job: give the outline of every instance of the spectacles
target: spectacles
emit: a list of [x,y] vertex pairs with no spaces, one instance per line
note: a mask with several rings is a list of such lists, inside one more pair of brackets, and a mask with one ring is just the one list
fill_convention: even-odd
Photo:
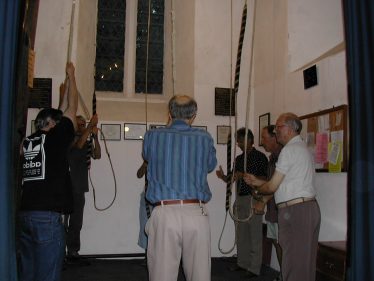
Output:
[[274,132],[275,134],[276,130],[280,130],[282,127],[286,127],[289,125],[285,124],[281,124],[283,125],[275,125],[275,129]]

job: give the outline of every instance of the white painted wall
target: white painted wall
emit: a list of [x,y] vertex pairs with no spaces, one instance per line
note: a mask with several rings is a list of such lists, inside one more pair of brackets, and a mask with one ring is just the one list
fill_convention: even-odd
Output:
[[[287,1],[262,0],[258,2],[256,22],[254,73],[249,119],[249,125],[257,136],[258,116],[270,111],[272,122],[281,112],[290,111],[302,115],[341,104],[347,103],[345,60],[345,52],[340,52],[318,61],[319,85],[307,91],[303,89],[302,71],[288,72],[287,8]],[[214,87],[230,87],[231,68],[235,67],[238,37],[242,10],[245,0],[232,1],[222,0],[195,1],[194,14],[191,19],[194,23],[194,53],[190,61],[194,61],[193,78],[189,77],[189,81],[194,81],[193,94],[198,103],[199,109],[195,124],[207,126],[210,133],[216,138],[216,125],[229,125],[229,117],[214,116]],[[82,238],[82,254],[139,253],[144,251],[136,245],[139,227],[138,218],[139,197],[145,180],[136,178],[136,172],[141,163],[141,141],[123,140],[123,131],[121,141],[108,141],[107,145],[113,165],[117,181],[117,197],[112,207],[108,211],[101,212],[94,210],[92,189],[86,196],[86,205]],[[65,78],[64,69],[66,58],[71,6],[71,1],[41,0],[35,45],[36,53],[35,77],[51,77],[53,81],[53,106],[57,106],[58,85]],[[320,240],[340,240],[346,237],[346,193],[347,177],[345,173],[339,174],[317,174],[318,199],[321,207],[322,217]],[[208,205],[212,234],[212,256],[222,256],[217,247],[225,216],[225,185],[212,173],[207,177],[214,197]],[[93,161],[91,175],[96,191],[96,203],[101,209],[110,203],[114,195],[114,186],[113,177],[102,141],[102,160]],[[248,17],[243,54],[238,101],[238,127],[244,126],[245,120],[249,76],[250,56],[250,32],[252,25],[253,2],[248,0]],[[230,218],[222,242],[222,248],[227,249],[232,246],[234,237],[234,227]],[[216,145],[218,162],[226,166],[226,145]],[[101,119],[101,123],[122,124],[130,121],[126,118],[120,119],[116,117]],[[29,119],[35,119],[36,110],[30,110]],[[189,54],[188,50],[178,50],[176,54]],[[77,68],[81,77],[83,61]],[[77,48],[73,48],[73,60]],[[100,116],[100,102],[97,108]],[[144,122],[139,119],[131,122]],[[84,39],[78,38],[76,44]],[[277,267],[276,261],[272,266]]]
[[[283,112],[293,112],[298,115],[304,115],[348,103],[347,96],[346,63],[344,50],[335,52],[326,57],[320,58],[323,52],[327,51],[327,46],[332,49],[331,38],[338,38],[341,34],[342,25],[341,18],[336,17],[341,8],[340,1],[311,1],[299,12],[289,5],[295,5],[295,1],[288,1],[288,7],[286,1],[266,0],[258,2],[258,10],[256,26],[255,51],[255,79],[254,84],[255,100],[254,117],[270,111],[273,125],[278,115]],[[338,240],[346,240],[347,224],[347,173],[331,174],[317,173],[316,177],[317,197],[321,209],[322,219],[319,241]],[[318,77],[318,85],[304,91],[302,70],[291,71],[289,67],[289,58],[297,55],[305,64],[313,61],[317,65]],[[329,10],[331,14],[330,20],[335,28],[325,27],[328,32],[301,34],[295,34],[299,31],[310,29],[304,18],[305,14],[311,15],[318,9],[323,10],[323,14],[327,17]],[[314,40],[314,44],[309,44],[307,49],[301,48],[293,49],[295,45],[304,46],[307,42],[306,35]],[[293,10],[292,23],[294,33],[291,39],[290,26],[288,22],[290,9]],[[272,266],[278,268],[275,255],[273,250]],[[312,48],[316,44],[325,46],[317,52],[312,53],[318,49]],[[319,17],[308,19],[314,23],[319,20]],[[306,56],[299,56],[301,51]],[[255,136],[259,129],[255,128]]]

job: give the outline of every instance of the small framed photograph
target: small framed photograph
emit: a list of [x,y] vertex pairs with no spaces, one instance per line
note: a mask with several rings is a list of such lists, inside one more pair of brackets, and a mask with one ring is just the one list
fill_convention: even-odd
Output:
[[203,126],[195,125],[197,126],[194,125],[191,127],[196,128],[197,128],[207,131],[207,126]]
[[166,125],[156,124],[149,124],[149,129],[153,129],[162,128],[166,127]]
[[120,141],[121,139],[121,124],[101,124],[101,130],[102,134],[100,134],[100,138],[101,140],[106,139],[104,140]]
[[217,144],[227,144],[228,142],[228,137],[231,132],[231,126],[219,125],[217,127]]
[[259,146],[262,146],[261,139],[261,132],[263,128],[270,125],[270,113],[266,113],[259,116],[259,129],[258,133],[259,137],[258,142]]
[[144,136],[146,132],[147,126],[146,124],[136,123],[124,123],[124,139],[127,140],[143,140]]

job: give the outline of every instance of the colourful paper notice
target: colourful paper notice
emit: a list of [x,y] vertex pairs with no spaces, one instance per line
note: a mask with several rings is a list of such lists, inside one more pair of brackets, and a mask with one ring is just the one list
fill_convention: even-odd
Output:
[[337,141],[339,142],[335,142],[329,143],[328,147],[329,155],[329,163],[328,168],[329,172],[334,173],[338,173],[342,171],[342,154],[343,142]]
[[326,132],[322,132],[324,133],[317,133],[316,136],[315,156],[315,163],[320,163],[322,164],[328,162],[328,133]]

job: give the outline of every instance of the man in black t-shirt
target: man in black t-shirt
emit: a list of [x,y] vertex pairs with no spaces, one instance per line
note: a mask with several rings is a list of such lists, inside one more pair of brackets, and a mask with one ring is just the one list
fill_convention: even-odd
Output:
[[[233,174],[237,185],[237,193],[234,205],[234,212],[236,217],[244,221],[235,222],[237,225],[236,229],[237,251],[237,264],[229,268],[232,271],[245,271],[248,278],[251,278],[260,275],[262,260],[262,218],[263,214],[255,212],[249,220],[246,220],[252,211],[251,208],[260,198],[253,195],[251,187],[245,183],[243,179],[244,170],[245,152],[247,154],[246,161],[246,172],[250,171],[254,174],[261,178],[266,178],[268,161],[266,155],[257,150],[253,147],[254,139],[252,131],[248,129],[247,136],[247,145],[245,148],[245,140],[246,132],[245,128],[240,128],[236,133],[236,138],[237,144],[243,153],[237,156],[235,160],[235,170]],[[217,177],[227,182],[231,179],[223,173],[222,166],[216,171]]]
[[51,108],[41,110],[36,117],[35,124],[37,131],[25,139],[22,145],[23,171],[23,181],[20,212],[21,231],[20,236],[20,281],[31,280],[41,280],[58,281],[60,278],[64,255],[65,233],[61,215],[72,211],[72,196],[67,157],[67,151],[73,141],[76,124],[75,118],[78,104],[78,94],[75,79],[75,69],[72,63],[68,63],[66,67],[67,79],[60,89],[60,101],[59,110]]

